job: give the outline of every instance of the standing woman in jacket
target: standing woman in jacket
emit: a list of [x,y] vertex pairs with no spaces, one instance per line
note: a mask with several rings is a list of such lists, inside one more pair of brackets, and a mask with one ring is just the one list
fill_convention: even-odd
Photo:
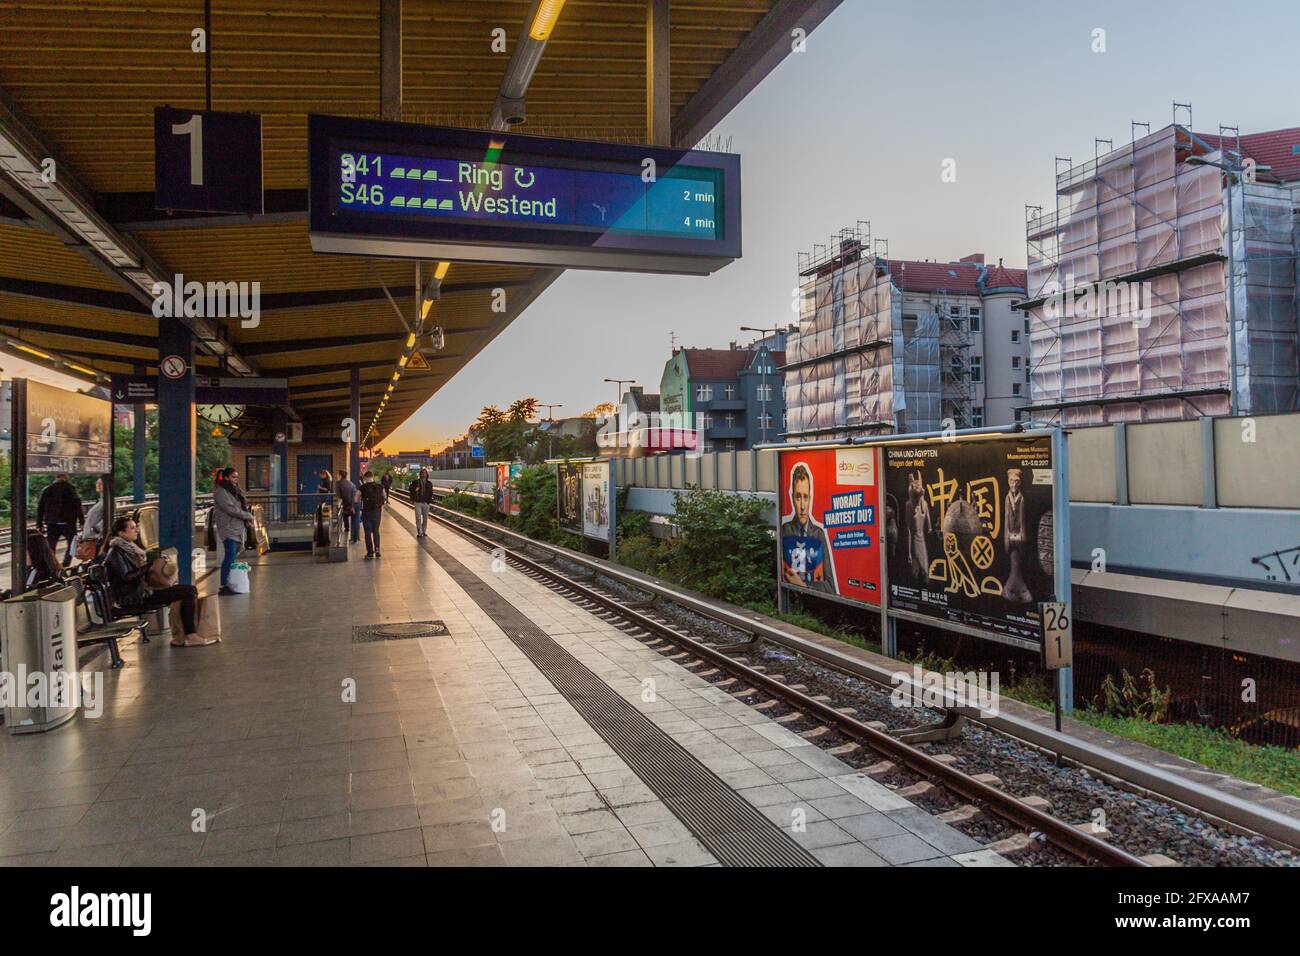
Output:
[[227,595],[235,593],[228,587],[231,568],[244,543],[246,526],[254,520],[242,491],[237,484],[239,474],[234,467],[221,469],[213,497],[213,526],[217,539],[224,551],[221,567],[219,595]]

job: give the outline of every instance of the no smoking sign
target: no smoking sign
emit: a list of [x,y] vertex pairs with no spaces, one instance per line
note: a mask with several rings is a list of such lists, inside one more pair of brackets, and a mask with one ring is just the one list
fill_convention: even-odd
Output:
[[160,364],[160,372],[166,377],[173,380],[182,378],[188,373],[188,365],[184,358],[178,355],[169,355],[164,358]]

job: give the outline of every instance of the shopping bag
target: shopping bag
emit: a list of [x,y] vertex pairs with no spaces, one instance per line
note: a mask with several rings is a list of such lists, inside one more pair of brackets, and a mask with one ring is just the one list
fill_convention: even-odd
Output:
[[220,607],[219,602],[213,595],[199,597],[196,609],[196,631],[202,638],[220,640],[221,636]]
[[240,561],[232,564],[227,584],[232,592],[243,594],[250,593],[251,587],[249,572],[249,565],[245,562]]

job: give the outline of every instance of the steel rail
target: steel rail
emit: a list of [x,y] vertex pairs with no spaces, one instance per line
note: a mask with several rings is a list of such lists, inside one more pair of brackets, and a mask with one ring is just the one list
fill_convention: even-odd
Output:
[[[621,600],[573,579],[517,550],[505,549],[507,557],[654,634],[660,635],[804,712],[809,713],[882,754],[892,757],[922,776],[935,780],[966,799],[984,803],[997,815],[1023,829],[1041,832],[1049,841],[1080,859],[1109,866],[1148,867],[1148,863],[1062,820],[1052,816],[921,751],[759,671],[738,662],[724,652],[689,637],[669,625],[624,604]],[[495,551],[501,543],[466,527],[442,513],[466,518],[439,506],[430,516],[465,537]],[[523,537],[502,529],[508,536]]]
[[[1300,847],[1300,819],[1106,748],[1007,713],[989,715],[950,697],[945,687],[945,707],[996,732],[1024,742],[1028,746],[1060,756],[1115,781],[1116,784],[1174,804],[1181,809],[1246,833],[1262,835],[1277,845],[1292,849]],[[892,672],[841,649],[812,641],[781,629],[759,614],[733,610],[664,582],[593,557],[534,540],[494,524],[444,508],[459,521],[468,521],[528,546],[544,550],[593,573],[603,575],[623,585],[645,591],[702,616],[794,652],[840,672],[892,690],[900,686],[921,690],[908,673]]]

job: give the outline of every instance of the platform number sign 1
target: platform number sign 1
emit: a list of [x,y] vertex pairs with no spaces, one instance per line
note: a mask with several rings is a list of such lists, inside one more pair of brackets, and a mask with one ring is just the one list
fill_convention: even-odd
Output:
[[1050,670],[1057,670],[1072,666],[1072,621],[1070,615],[1070,607],[1067,603],[1044,602],[1039,605],[1042,627],[1044,667]]
[[155,207],[161,210],[256,214],[263,213],[262,164],[262,123],[259,115],[156,107],[154,113],[155,161]]

